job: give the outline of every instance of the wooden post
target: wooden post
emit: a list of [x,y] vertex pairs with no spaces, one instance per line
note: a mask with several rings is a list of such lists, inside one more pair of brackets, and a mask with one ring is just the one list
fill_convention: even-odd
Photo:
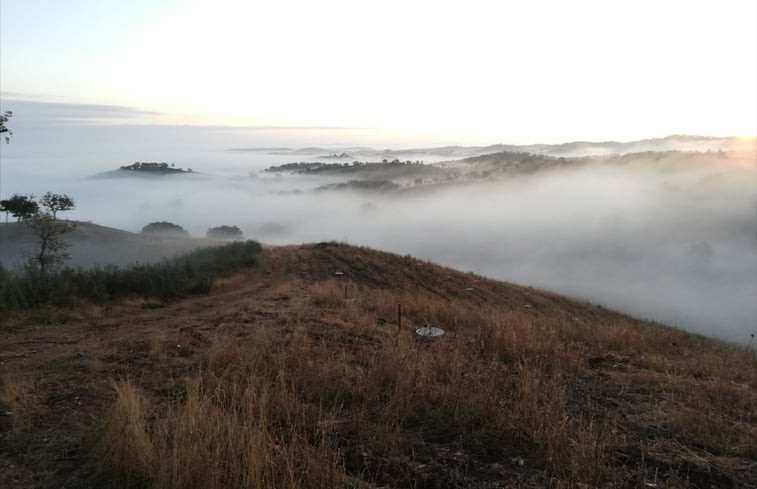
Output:
[[402,325],[402,316],[401,303],[398,303],[398,310],[397,308],[398,314],[398,330],[400,330]]

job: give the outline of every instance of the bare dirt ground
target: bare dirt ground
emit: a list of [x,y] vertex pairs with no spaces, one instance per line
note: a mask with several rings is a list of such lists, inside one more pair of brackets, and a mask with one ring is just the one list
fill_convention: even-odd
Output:
[[[464,308],[497,307],[534,318],[589,324],[624,322],[648,329],[641,322],[592,305],[545,293],[374,251],[323,243],[318,245],[266,248],[257,267],[220,281],[213,293],[167,304],[138,299],[109,307],[93,306],[73,311],[47,311],[0,326],[0,376],[5,393],[0,416],[0,487],[98,487],[89,456],[90,439],[97,436],[95,428],[114,401],[113,381],[132,379],[158,398],[180,399],[185,389],[179,379],[197,374],[212,339],[221,334],[243,338],[256,328],[291,328],[306,317],[310,327],[328,329],[330,320],[311,301],[309,287],[314,283],[336,280],[343,285],[344,301],[359,300],[380,289],[404,290],[435,297],[446,304],[461,304]],[[684,371],[691,378],[690,389],[701,389],[698,398],[709,392],[708,374],[697,373],[696,359],[686,350],[674,368],[658,367],[656,352],[645,354],[636,350],[606,351],[598,339],[596,348],[582,345],[581,372],[570,384],[570,395],[618,412],[631,437],[652,430],[656,438],[665,438],[661,426],[652,424],[651,406],[682,402],[672,398],[673,387],[662,385],[664,375],[677,375]],[[645,464],[663,471],[675,465],[677,474],[686,473],[691,487],[755,487],[757,464],[747,449],[737,455],[713,454],[680,436],[671,436],[641,452],[619,447],[612,456],[626,459],[628,465]],[[726,378],[744,393],[738,402],[746,407],[747,415],[739,418],[753,438],[756,434],[757,410],[754,365],[730,372],[725,364]],[[663,334],[685,350],[709,342],[666,330]],[[375,312],[376,324],[399,329],[395,313]],[[424,321],[422,316],[408,311],[401,328],[406,333]],[[654,376],[654,384],[638,380]],[[514,488],[519,476],[509,478]]]

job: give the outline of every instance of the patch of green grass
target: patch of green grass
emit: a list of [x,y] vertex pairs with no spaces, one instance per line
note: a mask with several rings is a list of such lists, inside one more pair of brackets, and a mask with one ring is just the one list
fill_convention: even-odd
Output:
[[53,273],[43,273],[32,267],[27,267],[16,272],[10,272],[0,267],[0,314],[48,306],[61,307],[72,307],[83,302],[103,303],[133,296],[169,300],[191,295],[209,292],[215,279],[228,275],[255,263],[262,250],[261,245],[255,241],[245,241],[214,247],[203,248],[159,263],[149,264],[136,264],[123,268],[114,266],[98,267],[89,270],[66,268]]

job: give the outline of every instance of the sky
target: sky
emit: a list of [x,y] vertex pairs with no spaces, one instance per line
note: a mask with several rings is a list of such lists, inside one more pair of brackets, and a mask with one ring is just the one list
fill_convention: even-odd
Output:
[[328,127],[375,129],[420,136],[441,135],[460,143],[555,142],[574,140],[629,140],[673,134],[755,135],[757,124],[757,2],[745,0],[680,1],[465,1],[347,1],[135,0],[128,2],[104,0],[1,0],[0,5],[0,87],[5,110],[16,100],[123,107],[131,111],[130,122],[156,124]]

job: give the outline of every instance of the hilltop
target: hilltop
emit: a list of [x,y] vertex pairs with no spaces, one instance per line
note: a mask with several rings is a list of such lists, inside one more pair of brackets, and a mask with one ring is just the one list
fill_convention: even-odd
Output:
[[[468,157],[501,152],[521,152],[538,155],[550,155],[559,157],[622,154],[651,151],[659,152],[676,151],[709,151],[725,150],[745,145],[739,137],[717,137],[693,135],[670,135],[662,138],[652,138],[630,141],[576,141],[553,144],[538,143],[532,144],[505,144],[501,143],[483,146],[463,146],[459,145],[436,147],[393,149],[378,149],[365,147],[335,148],[321,148],[317,147],[303,148],[233,148],[228,151],[241,152],[258,152],[276,155],[313,155],[322,158],[339,159],[349,162],[357,158],[377,158],[406,160],[431,155],[448,159],[463,159]],[[753,147],[753,141],[746,144]]]
[[[392,487],[749,487],[757,477],[757,359],[748,351],[538,290],[491,280],[414,259],[335,243],[267,248],[255,266],[217,281],[209,294],[173,302],[156,302],[149,298],[14,318],[0,336],[0,412],[0,487],[342,487],[365,488]],[[422,339],[413,332],[428,323],[447,331],[437,339]]]
[[316,161],[295,162],[268,167],[263,172],[281,175],[294,174],[320,178],[327,182],[317,187],[316,191],[329,190],[336,191],[351,190],[357,193],[365,190],[395,195],[425,193],[457,187],[467,187],[484,183],[502,183],[511,182],[523,177],[548,175],[585,170],[654,170],[659,176],[668,171],[690,171],[695,169],[711,171],[728,166],[741,169],[746,174],[754,171],[743,154],[735,151],[647,151],[619,154],[605,154],[590,156],[557,156],[543,152],[534,153],[511,150],[489,152],[464,158],[427,164],[419,160],[356,161],[340,163]]
[[182,175],[195,174],[191,168],[186,169],[180,168],[176,168],[174,164],[169,165],[167,162],[135,162],[134,164],[121,166],[116,170],[101,172],[89,178],[111,178],[134,177],[161,177],[169,175]]

